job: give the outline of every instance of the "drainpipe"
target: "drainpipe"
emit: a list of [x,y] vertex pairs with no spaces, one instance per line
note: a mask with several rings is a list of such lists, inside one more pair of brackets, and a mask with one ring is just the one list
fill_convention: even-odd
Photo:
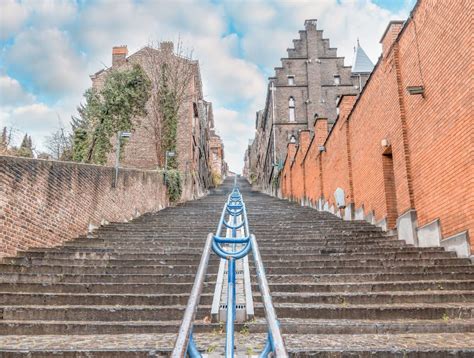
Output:
[[[273,148],[273,162],[272,166],[274,170],[278,170],[277,164],[276,147],[276,140],[275,119],[275,96],[276,86],[275,88],[274,83],[272,80],[271,84],[272,100],[272,120]],[[273,192],[273,177],[272,179],[271,188]],[[275,187],[275,195],[277,195],[277,190]]]
[[273,149],[274,147],[273,154],[273,164],[276,164],[276,143],[275,124],[275,96],[276,86],[275,88],[273,80],[271,84],[272,100],[272,125],[273,131],[272,129],[273,139]]

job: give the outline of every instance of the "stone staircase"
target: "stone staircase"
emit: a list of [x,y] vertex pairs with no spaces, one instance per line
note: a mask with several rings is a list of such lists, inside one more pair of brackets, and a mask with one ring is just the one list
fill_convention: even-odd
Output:
[[[317,211],[251,191],[242,179],[239,183],[247,207],[251,231],[257,236],[275,304],[289,352],[294,356],[341,357],[474,357],[474,267],[468,259],[460,259],[440,248],[417,248],[406,245],[365,222],[345,222],[330,214]],[[207,233],[215,230],[222,207],[233,181],[229,180],[205,198],[143,216],[129,223],[114,223],[98,229],[92,238],[80,238],[57,248],[31,250],[4,260],[0,267],[0,357],[156,357],[169,355],[184,311]],[[216,255],[212,254],[194,332],[197,345],[211,356],[221,354],[225,335],[223,325],[210,322],[210,309],[219,261]],[[254,355],[262,349],[267,334],[263,311],[254,276],[255,321],[236,325],[239,355]]]

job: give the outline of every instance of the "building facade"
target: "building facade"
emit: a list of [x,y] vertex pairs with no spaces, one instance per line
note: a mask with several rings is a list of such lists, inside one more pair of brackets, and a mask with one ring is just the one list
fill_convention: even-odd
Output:
[[[465,29],[471,18],[463,2],[441,2],[434,6],[432,1],[419,0],[407,21],[391,21],[382,37],[382,54],[360,96],[344,95],[339,102],[339,115],[331,132],[327,133],[328,122],[327,118],[318,118],[314,127],[314,137],[307,131],[300,132],[298,144],[288,143],[288,155],[281,172],[279,184],[282,196],[319,209],[331,212],[347,220],[365,220],[386,230],[396,230],[399,238],[412,245],[423,247],[441,246],[462,256],[474,258],[474,212],[473,119],[472,92],[466,84],[466,74],[472,74],[472,60],[470,52],[457,50],[471,48],[471,33]],[[457,39],[456,43],[445,42],[440,46],[440,36]]]
[[222,139],[216,134],[213,128],[210,133],[211,133],[210,142],[210,164],[211,172],[213,176],[215,184],[218,184],[224,180],[228,173],[228,168],[224,158],[224,145]]
[[[186,78],[185,88],[177,123],[176,154],[177,166],[182,178],[183,192],[182,199],[191,199],[202,195],[212,184],[211,166],[212,162],[210,158],[211,151],[210,144],[212,139],[216,134],[211,134],[213,123],[212,104],[203,99],[202,86],[198,61],[189,59],[174,53],[174,47],[172,42],[162,42],[159,48],[145,47],[129,56],[126,45],[112,48],[112,67],[98,72],[91,76],[93,88],[100,89],[110,71],[130,67],[134,64],[139,64],[144,70],[152,82],[152,92],[156,93],[159,76],[159,68],[164,63],[165,59],[176,68],[172,70],[181,71]],[[147,115],[143,118],[134,118],[134,128],[120,158],[121,166],[129,168],[151,169],[164,168],[166,161],[165,154],[161,148],[161,118],[158,114],[158,99],[152,94],[147,104]],[[108,165],[115,165],[115,150],[108,156]]]
[[305,30],[299,31],[299,38],[293,41],[293,47],[287,50],[287,56],[281,59],[281,66],[275,68],[275,75],[269,78],[266,96],[265,108],[256,114],[256,132],[255,139],[248,152],[248,157],[254,157],[248,170],[248,175],[253,177],[253,182],[259,189],[271,192],[275,187],[279,171],[287,153],[287,143],[292,142],[297,143],[298,133],[303,130],[313,130],[315,120],[322,117],[327,118],[331,127],[337,116],[337,103],[341,95],[350,93],[358,94],[365,83],[373,67],[367,56],[358,44],[355,53],[354,69],[350,66],[345,66],[343,57],[337,56],[337,49],[330,46],[329,39],[323,37],[323,31],[316,28],[316,20],[305,20]]

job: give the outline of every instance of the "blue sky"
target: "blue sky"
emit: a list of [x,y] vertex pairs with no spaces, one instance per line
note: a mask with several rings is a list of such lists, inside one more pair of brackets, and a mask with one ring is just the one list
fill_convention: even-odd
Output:
[[12,127],[17,139],[29,132],[38,151],[44,150],[44,138],[62,125],[67,127],[71,116],[82,99],[82,92],[91,85],[89,75],[111,64],[111,46],[126,44],[131,53],[150,43],[180,38],[186,48],[193,50],[193,56],[200,61],[206,99],[213,102],[217,129],[224,140],[226,157],[232,170],[240,171],[243,164],[242,158],[249,139],[253,137],[255,112],[263,107],[265,99],[266,78],[271,75],[300,29],[307,18],[318,18],[318,25],[350,65],[357,37],[374,63],[380,54],[379,40],[388,22],[393,19],[406,19],[416,0],[391,1],[387,0],[295,0],[280,1],[145,0],[0,0],[0,125]]

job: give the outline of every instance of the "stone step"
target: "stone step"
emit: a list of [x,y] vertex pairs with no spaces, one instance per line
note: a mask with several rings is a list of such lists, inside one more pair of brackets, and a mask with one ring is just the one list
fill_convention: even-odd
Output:
[[[474,302],[474,291],[451,290],[453,291],[424,291],[402,292],[383,292],[369,293],[365,292],[351,293],[344,292],[332,293],[273,292],[272,296],[274,303],[303,303],[353,305],[359,304],[418,303],[472,302]],[[171,293],[153,294],[139,293],[129,294],[123,293],[117,294],[89,293],[85,294],[53,292],[38,293],[24,292],[0,292],[0,305],[64,305],[68,304],[75,305],[155,305],[159,306],[170,305],[186,305],[190,295],[186,293],[176,294]],[[209,293],[202,293],[200,304],[208,305],[212,304],[212,295],[208,289]],[[258,291],[254,291],[254,302],[261,302]]]
[[[444,319],[430,320],[417,320],[413,319],[393,320],[371,320],[367,319],[359,320],[349,319],[341,320],[297,318],[279,318],[280,325],[284,334],[335,334],[348,335],[373,334],[425,333],[457,333],[474,332],[474,319],[463,319],[447,318],[446,315]],[[250,333],[262,333],[261,328],[266,326],[266,321],[263,319],[257,319],[246,325]]]
[[[364,265],[373,266],[436,266],[464,266],[471,263],[471,259],[455,258],[451,257],[430,259],[418,259],[415,261],[411,259],[386,259],[382,260],[366,258],[359,259],[350,257],[341,259],[335,259],[331,257],[320,257],[317,262],[309,261],[294,260],[290,257],[280,257],[277,259],[269,260],[265,260],[265,267],[309,267],[319,265],[324,266],[328,261],[332,264],[341,267]],[[27,266],[55,265],[60,266],[115,266],[119,267],[165,265],[190,265],[195,267],[199,266],[200,258],[178,258],[172,257],[148,259],[126,259],[114,258],[106,260],[94,258],[78,259],[51,258],[31,257],[24,257],[4,258],[2,263],[7,264]],[[215,255],[211,255],[209,265],[217,265],[220,259]],[[249,262],[253,267],[253,259],[251,255]]]
[[[258,239],[260,249],[278,249],[282,247],[286,248],[289,245],[294,245],[300,248],[304,247],[309,248],[346,248],[353,249],[357,247],[366,248],[396,248],[409,247],[404,242],[381,239],[353,241],[355,240],[316,240],[308,241],[280,242],[276,243],[268,242]],[[63,247],[79,251],[86,249],[94,249],[92,248],[104,249],[123,250],[133,248],[134,250],[151,248],[155,250],[166,248],[173,246],[177,248],[189,248],[202,249],[204,245],[203,241],[190,241],[186,240],[180,244],[172,244],[168,241],[149,240],[149,242],[132,242],[125,240],[120,240],[120,242],[114,242],[111,240],[106,240],[106,242],[94,242],[94,240],[90,240],[92,242],[70,242]]]
[[330,292],[360,292],[358,293],[405,291],[417,291],[424,290],[429,291],[452,290],[474,290],[474,280],[417,280],[413,281],[371,282],[370,281],[356,282],[338,282],[316,283],[301,282],[287,283],[270,283],[270,288],[272,293],[283,292],[298,292],[302,293],[311,292],[315,293]]
[[[279,318],[306,318],[329,319],[364,319],[368,317],[374,320],[413,319],[465,319],[474,318],[474,304],[470,303],[419,303],[385,304],[343,305],[306,303],[302,304],[294,303],[274,303]],[[0,308],[3,312],[3,319],[10,320],[52,320],[56,321],[71,320],[75,321],[80,320],[122,321],[171,320],[181,317],[184,312],[185,305],[169,305],[165,306],[153,305],[124,306],[70,305],[64,306],[19,305],[15,306],[4,306]],[[200,305],[198,309],[197,318],[203,318],[209,314],[210,306]],[[260,317],[264,316],[262,304],[255,303],[255,314]]]
[[[119,293],[134,293],[151,294],[163,292],[172,293],[187,293],[191,292],[193,282],[181,283],[177,282],[167,283],[129,283],[125,282],[121,283],[61,283],[32,282],[28,283],[0,283],[0,292],[29,292],[38,293],[43,292],[48,293],[52,292],[67,293],[102,293],[106,294]],[[214,289],[214,283],[204,282],[204,288]]]
[[[68,265],[64,266],[50,265],[39,265],[33,266],[13,265],[0,265],[0,273],[11,273],[26,274],[34,272],[36,274],[75,274],[79,275],[92,274],[111,274],[113,275],[120,274],[195,274],[198,266],[190,265],[157,265],[135,266],[88,266]],[[354,266],[345,266],[327,265],[321,264],[308,267],[298,267],[281,265],[279,266],[265,266],[267,274],[271,275],[286,274],[346,274],[351,273],[355,274],[362,273],[426,273],[447,272],[451,273],[460,272],[470,272],[474,273],[474,266],[469,264],[450,266],[429,266],[413,265],[403,266],[399,265],[389,266],[370,266],[362,263]],[[217,273],[218,269],[218,261],[208,266],[208,273]]]
[[[90,274],[102,275],[109,274],[167,274],[195,274],[198,266],[190,265],[165,265],[143,266],[77,266],[36,265],[32,267],[17,265],[0,265],[0,273],[30,273],[34,272],[36,274],[75,274],[79,275]],[[217,273],[218,269],[218,263],[209,266],[208,273]]]
[[[363,358],[372,357],[443,358],[450,357],[471,358],[474,353],[474,333],[402,333],[400,334],[358,334],[354,335],[334,334],[285,334],[284,338],[291,357],[317,357],[330,358],[359,357]],[[105,358],[114,357],[165,357],[169,355],[173,347],[176,335],[169,333],[153,333],[155,334],[65,335],[50,335],[28,336],[7,335],[0,338],[0,351],[4,357],[48,357],[52,356],[71,357],[100,357]],[[241,357],[258,354],[266,340],[266,333],[255,334],[237,333],[235,339],[237,349],[236,356]],[[194,336],[198,349],[204,352],[208,352],[210,357],[216,357],[223,353],[222,349],[225,338],[223,334],[198,334]]]
[[[174,293],[146,294],[124,294],[126,293],[113,294],[109,293],[105,294],[101,293],[99,294],[89,293],[85,294],[46,292],[48,293],[14,292],[0,292],[0,305],[8,305],[12,306],[17,305],[40,305],[44,306],[79,305],[95,305],[99,306],[106,305],[114,305],[123,306],[132,305],[136,306],[141,305],[154,305],[158,306],[175,305],[186,305],[189,298],[189,293]],[[209,289],[209,293],[202,293],[200,303],[204,305],[211,305],[213,295]]]
[[[474,290],[474,280],[428,280],[426,281],[363,282],[353,282],[345,283],[336,282],[314,283],[303,282],[283,283],[270,283],[269,286],[272,293],[283,292],[311,292],[315,293],[330,292],[382,292],[405,291],[418,291],[423,290],[432,291],[455,290]],[[192,286],[192,282],[186,283],[0,283],[0,292],[35,292],[52,293],[56,292],[61,293],[104,293],[108,294],[119,293],[125,293],[156,294],[157,292],[176,293],[190,293]],[[204,290],[214,290],[214,282],[204,282]],[[253,290],[256,293],[259,289],[256,283],[254,281]]]
[[[126,321],[175,320],[183,315],[186,305],[168,305],[164,306],[156,305],[139,305],[135,306],[131,305],[124,306],[108,305],[62,305],[47,306],[37,305],[26,305],[6,306],[0,307],[3,314],[3,320],[41,320],[66,321],[70,320],[75,321],[89,321],[93,320],[108,321]],[[196,317],[200,319],[210,315],[210,305],[200,305]]]
[[[190,231],[188,226],[185,228],[173,228],[173,230],[163,231],[163,227],[158,227],[153,230],[141,231],[135,228],[131,228],[126,231],[111,230],[110,232],[94,232],[85,237],[79,237],[70,242],[86,243],[97,242],[120,242],[128,240],[139,242],[146,242],[155,241],[159,242],[171,240],[176,243],[183,241],[191,241],[195,242],[203,240],[209,232],[214,233],[210,226],[207,226],[207,230],[196,230]],[[271,230],[261,230],[257,232],[252,229],[252,233],[260,240],[267,242],[287,242],[291,241],[304,242],[315,240],[333,240],[356,241],[372,240],[399,241],[396,236],[388,235],[383,232],[364,232],[353,230],[341,230],[337,231],[329,230],[323,231],[314,230],[308,231],[308,229],[300,230],[294,227],[286,231],[279,228],[274,228]],[[275,232],[278,232],[278,239],[275,238]]]
[[275,303],[274,305],[280,318],[306,318],[329,319],[365,319],[368,317],[373,320],[398,319],[442,319],[446,317],[448,319],[466,319],[474,318],[474,304],[465,302],[459,303],[448,302],[450,303],[412,303],[386,304],[344,305],[305,303],[300,304],[296,303]]
[[[322,253],[305,253],[301,252],[295,253],[286,253],[286,255],[272,253],[270,249],[262,253],[262,258],[263,262],[274,260],[280,260],[285,257],[292,261],[316,261],[330,258],[330,260],[351,258],[352,259],[378,259],[382,260],[389,259],[433,259],[456,258],[455,252],[448,252],[439,250],[433,251],[418,251],[406,252],[401,251],[378,253],[332,253],[327,250]],[[116,253],[111,251],[105,252],[64,252],[58,251],[54,252],[33,251],[21,254],[23,257],[75,259],[96,259],[100,260],[119,259],[130,259],[134,260],[139,259],[167,259],[173,257],[178,257],[177,253],[164,252],[162,253],[122,253]],[[196,253],[180,252],[178,256],[187,259],[199,259],[201,255]]]
[[[271,248],[259,248],[262,256],[270,254],[272,255],[283,254],[289,255],[308,254],[313,254],[315,255],[322,254],[326,255],[331,254],[355,254],[359,253],[374,254],[409,254],[446,253],[443,248],[419,248],[407,246],[403,247],[398,247],[375,245],[335,246],[324,246],[304,247],[306,246],[296,247],[294,245],[288,248],[277,247]],[[194,249],[189,247],[172,247],[163,246],[161,247],[138,248],[132,247],[100,248],[90,247],[82,247],[78,248],[70,247],[62,247],[59,252],[55,249],[44,251],[40,251],[43,255],[60,254],[73,254],[75,255],[84,253],[89,254],[93,253],[98,254],[137,254],[141,255],[146,253],[159,255],[166,254],[170,254],[179,255],[183,254],[200,256],[201,250]],[[34,251],[28,252],[29,256],[38,255]]]
[[[386,320],[382,321],[372,320],[336,320],[312,319],[279,318],[280,326],[283,334],[343,334],[349,335],[360,334],[436,333],[453,333],[474,332],[474,319],[409,320]],[[181,320],[157,321],[53,321],[2,320],[0,324],[0,335],[45,335],[60,334],[79,335],[102,334],[172,333],[177,333]],[[265,320],[261,318],[249,322],[241,323],[235,323],[235,332],[263,333],[267,332],[267,325]],[[223,328],[222,323],[213,323],[207,320],[196,320],[193,329],[194,333],[211,333],[222,332]]]
[[350,274],[319,274],[279,275],[267,275],[267,278],[270,283],[289,283],[294,282],[299,283],[326,282],[354,282],[377,281],[381,282],[398,281],[429,280],[429,279],[436,280],[474,280],[474,274],[471,272],[455,272],[453,273],[445,272],[439,273],[372,273]]
[[[471,280],[474,279],[474,274],[471,269],[468,270],[457,270],[454,272],[405,272],[401,273],[393,272],[379,273],[381,272],[367,273],[332,273],[310,274],[268,274],[267,278],[270,283],[288,283],[295,282],[300,283],[321,282],[388,281],[403,281],[435,279]],[[128,283],[171,282],[190,283],[194,282],[195,274],[83,274],[54,274],[14,273],[3,273],[0,277],[0,283],[32,283],[36,282],[43,283]],[[208,273],[205,278],[209,282],[215,282],[217,274],[213,273]],[[251,275],[255,280],[257,276]]]
[[378,266],[353,266],[341,267],[330,265],[325,266],[305,267],[266,267],[266,273],[269,275],[288,275],[293,274],[297,275],[306,274],[311,274],[315,275],[324,274],[356,274],[375,273],[382,274],[387,273],[391,274],[408,273],[412,274],[421,273],[466,273],[470,272],[474,274],[474,268],[472,265],[454,266],[386,266],[382,267]]
[[[306,303],[313,304],[338,304],[343,306],[347,305],[384,304],[415,303],[436,303],[463,302],[474,303],[474,291],[466,290],[467,291],[458,290],[446,291],[412,291],[408,292],[404,291],[400,292],[350,292],[326,293],[298,292],[280,292],[276,291],[272,292],[272,298],[274,303],[297,303],[302,304]],[[255,295],[253,300],[260,302],[260,296]]]
[[[195,274],[110,274],[84,274],[80,275],[76,274],[45,274],[23,273],[3,273],[0,277],[0,283],[87,283],[149,283],[153,282],[160,283],[190,283],[194,282]],[[206,274],[206,281],[211,282],[215,282],[217,274]]]

